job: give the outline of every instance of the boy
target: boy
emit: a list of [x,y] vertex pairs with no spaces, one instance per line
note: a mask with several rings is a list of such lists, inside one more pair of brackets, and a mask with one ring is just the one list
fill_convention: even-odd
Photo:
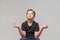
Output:
[[32,9],[28,9],[26,14],[27,20],[26,21],[22,23],[21,27],[18,25],[20,24],[14,23],[13,26],[18,29],[19,32],[22,37],[20,40],[40,40],[39,37],[44,29],[48,28],[48,25],[47,24],[43,25],[40,29],[39,26],[39,24],[38,23],[34,21],[35,15],[35,11]]

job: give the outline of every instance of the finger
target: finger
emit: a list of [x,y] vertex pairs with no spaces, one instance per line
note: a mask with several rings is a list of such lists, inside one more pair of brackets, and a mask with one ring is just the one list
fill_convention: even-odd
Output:
[[13,23],[16,24],[16,22]]

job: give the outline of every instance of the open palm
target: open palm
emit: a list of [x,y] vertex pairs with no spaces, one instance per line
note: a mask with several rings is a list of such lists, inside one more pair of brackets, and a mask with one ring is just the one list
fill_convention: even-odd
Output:
[[16,28],[20,27],[19,26],[19,24],[15,23],[13,23],[13,26]]

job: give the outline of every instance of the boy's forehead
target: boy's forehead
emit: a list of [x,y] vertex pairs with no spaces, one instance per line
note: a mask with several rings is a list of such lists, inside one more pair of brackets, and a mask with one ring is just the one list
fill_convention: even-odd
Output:
[[28,11],[28,13],[33,13],[33,11]]

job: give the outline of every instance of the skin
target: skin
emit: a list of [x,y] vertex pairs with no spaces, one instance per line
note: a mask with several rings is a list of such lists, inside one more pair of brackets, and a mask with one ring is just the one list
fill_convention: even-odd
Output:
[[[35,17],[33,11],[28,11],[28,13],[26,15],[27,21],[29,22],[27,22],[29,26],[31,26]],[[48,28],[48,24],[46,24],[42,26],[39,30],[40,31],[35,31],[34,35],[35,37],[36,38],[37,38],[41,35],[43,30]],[[19,24],[15,23],[13,23],[13,27],[18,29],[19,32],[22,37],[25,37],[26,36],[26,32],[22,30]]]
[[26,36],[26,32],[22,30],[19,24],[15,23],[13,23],[13,27],[18,29],[19,33],[22,37],[25,37]]

